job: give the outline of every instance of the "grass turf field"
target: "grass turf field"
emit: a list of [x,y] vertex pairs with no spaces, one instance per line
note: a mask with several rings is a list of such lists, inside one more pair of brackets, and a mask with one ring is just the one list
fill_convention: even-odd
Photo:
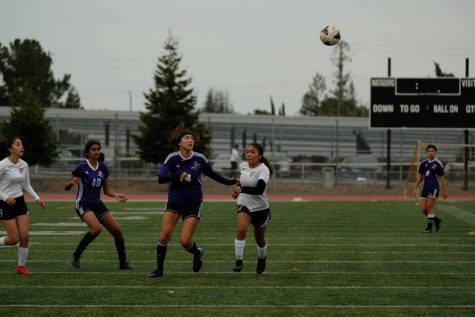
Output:
[[243,272],[233,273],[235,216],[233,202],[205,202],[201,224],[195,234],[195,241],[206,250],[202,272],[191,273],[192,256],[179,246],[180,223],[168,249],[164,278],[150,279],[146,274],[155,267],[155,250],[164,202],[107,203],[125,234],[128,257],[135,271],[118,271],[117,255],[112,237],[105,231],[91,244],[82,257],[80,270],[70,265],[71,254],[87,229],[74,214],[72,202],[49,202],[46,210],[41,211],[31,202],[30,253],[28,264],[33,276],[14,275],[18,248],[0,248],[0,316],[156,316],[389,316],[475,316],[475,235],[468,234],[475,231],[475,202],[438,202],[437,214],[443,219],[441,232],[423,235],[425,221],[414,201],[408,202],[277,202],[271,204],[272,220],[268,228],[268,260],[266,273],[255,275],[257,252],[251,229],[248,235]]

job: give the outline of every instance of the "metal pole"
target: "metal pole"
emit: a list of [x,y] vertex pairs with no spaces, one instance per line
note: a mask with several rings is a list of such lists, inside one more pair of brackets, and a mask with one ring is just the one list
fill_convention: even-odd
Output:
[[[391,187],[390,181],[391,169],[391,131],[389,128],[387,131],[387,155],[386,174],[386,189],[390,189]],[[387,68],[388,73],[388,77],[391,77],[391,59],[389,56],[388,61],[388,70]]]
[[129,111],[132,111],[132,94],[130,90],[128,90],[129,98]]
[[[464,185],[463,189],[468,192],[468,170],[469,150],[468,146],[469,142],[469,131],[466,129],[464,132],[465,147],[464,150]],[[465,77],[469,77],[469,58],[466,58],[465,63]]]

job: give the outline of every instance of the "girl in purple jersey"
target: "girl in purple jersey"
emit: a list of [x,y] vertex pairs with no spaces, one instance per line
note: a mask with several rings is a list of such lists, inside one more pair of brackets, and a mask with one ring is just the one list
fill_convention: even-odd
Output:
[[202,266],[202,259],[204,252],[204,248],[198,248],[196,244],[193,240],[193,235],[200,219],[203,199],[201,184],[201,173],[220,183],[227,185],[233,185],[237,183],[237,179],[229,179],[222,176],[213,171],[206,157],[202,154],[193,151],[193,147],[198,141],[198,137],[190,130],[184,128],[182,123],[170,134],[170,142],[178,145],[179,151],[169,154],[158,172],[158,182],[161,184],[170,183],[166,208],[162,221],[160,236],[157,246],[157,266],[156,270],[149,273],[149,277],[163,277],[163,267],[168,244],[179,219],[183,218],[183,225],[180,237],[180,243],[187,251],[193,255],[193,264],[192,268],[193,272],[199,272]]
[[86,161],[80,163],[74,170],[71,177],[64,187],[66,191],[71,189],[73,185],[78,184],[78,190],[75,205],[76,212],[81,219],[88,225],[89,230],[79,243],[72,257],[72,266],[80,268],[80,257],[87,247],[101,232],[103,226],[109,231],[114,238],[119,260],[119,269],[127,270],[132,269],[126,257],[124,238],[117,222],[100,198],[101,188],[107,196],[116,198],[119,202],[127,202],[127,197],[122,194],[113,192],[108,179],[109,173],[107,166],[104,163],[104,156],[101,152],[101,144],[97,141],[91,140],[85,144]]
[[[423,182],[423,188],[421,192],[421,200],[420,204],[421,210],[427,219],[427,226],[423,233],[431,233],[434,223],[436,231],[439,231],[442,220],[434,215],[434,207],[439,194],[439,189],[441,190],[441,194],[444,199],[448,196],[446,187],[447,188],[444,175],[444,170],[441,162],[436,157],[437,149],[435,145],[430,144],[426,148],[427,158],[420,163],[418,170],[416,182],[413,190],[413,194],[416,198],[419,185]],[[440,188],[439,187],[439,181],[440,183]]]

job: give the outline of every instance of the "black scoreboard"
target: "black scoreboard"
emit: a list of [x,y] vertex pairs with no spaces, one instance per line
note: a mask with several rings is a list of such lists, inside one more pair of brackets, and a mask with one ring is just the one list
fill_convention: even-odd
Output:
[[403,78],[384,77],[380,78],[371,78],[371,95],[370,128],[456,128],[464,129],[475,128],[475,78]]

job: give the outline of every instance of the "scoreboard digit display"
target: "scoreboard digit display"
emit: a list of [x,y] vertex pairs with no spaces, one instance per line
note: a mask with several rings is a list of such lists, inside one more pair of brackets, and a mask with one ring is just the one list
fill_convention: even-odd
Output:
[[438,78],[403,78],[384,77],[380,78],[371,78],[371,95],[370,128],[457,128],[464,129],[475,128],[475,78],[454,78],[450,77]]

